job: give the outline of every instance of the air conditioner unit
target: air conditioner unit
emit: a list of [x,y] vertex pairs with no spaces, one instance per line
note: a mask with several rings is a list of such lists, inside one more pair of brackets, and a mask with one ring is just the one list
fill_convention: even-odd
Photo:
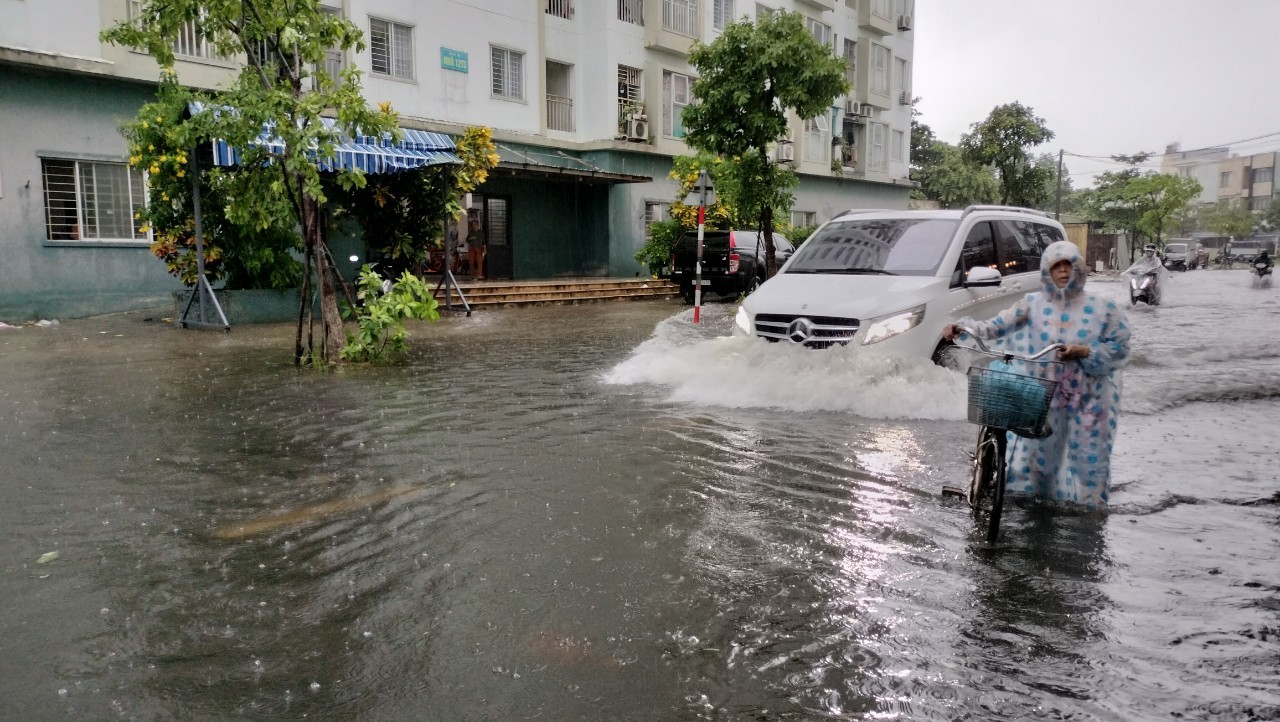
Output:
[[649,137],[648,122],[644,115],[637,114],[632,116],[627,125],[627,139],[647,141]]
[[855,116],[860,115],[860,105],[857,101],[849,100],[846,103],[845,114],[851,116]]
[[898,30],[908,31],[912,29],[913,23],[913,19],[911,15],[904,14],[898,17]]
[[794,162],[795,158],[795,152],[794,145],[788,141],[779,144],[777,148],[777,160],[779,163]]
[[873,110],[872,106],[866,103],[862,103],[859,108],[857,115],[864,118],[870,118],[873,114]]
[[899,103],[901,105],[912,105],[912,99],[909,91],[904,90],[900,92]]

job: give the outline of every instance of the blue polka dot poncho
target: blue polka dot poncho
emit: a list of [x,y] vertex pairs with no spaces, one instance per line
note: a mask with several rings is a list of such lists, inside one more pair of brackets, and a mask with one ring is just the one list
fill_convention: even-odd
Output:
[[[1116,430],[1121,391],[1120,372],[1129,359],[1130,332],[1122,308],[1113,301],[1085,291],[1087,271],[1082,253],[1072,244],[1061,240],[1048,246],[1041,259],[1042,291],[1029,293],[1015,305],[989,321],[960,320],[983,339],[996,339],[1000,349],[1027,356],[1055,343],[1087,345],[1090,352],[1086,359],[1064,362],[1048,419],[1054,434],[1045,439],[1031,440],[1009,434],[1007,493],[1026,494],[1092,508],[1106,507],[1110,485],[1110,457]],[[1065,289],[1055,286],[1048,270],[1061,259],[1071,261],[1073,274]]]

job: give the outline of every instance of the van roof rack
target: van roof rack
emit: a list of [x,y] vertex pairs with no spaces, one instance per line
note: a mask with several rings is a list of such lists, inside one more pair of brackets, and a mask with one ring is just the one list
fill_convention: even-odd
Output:
[[833,217],[838,217],[850,214],[861,213],[886,212],[890,212],[892,209],[876,208],[851,208],[837,214]]
[[962,219],[972,212],[977,211],[1012,211],[1036,214],[1047,218],[1050,217],[1047,212],[1036,209],[1022,207],[1003,205],[989,205],[980,204],[976,205],[970,205],[965,208],[962,214]]

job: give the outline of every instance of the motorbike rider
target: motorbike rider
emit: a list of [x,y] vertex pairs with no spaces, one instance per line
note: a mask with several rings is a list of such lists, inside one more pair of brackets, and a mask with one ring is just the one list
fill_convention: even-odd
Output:
[[1159,258],[1156,257],[1156,248],[1154,244],[1147,244],[1144,248],[1143,256],[1137,259],[1131,267],[1125,273],[1140,277],[1149,273],[1155,274],[1152,290],[1152,294],[1155,301],[1153,305],[1158,305],[1162,294],[1162,281],[1167,272]]
[[1273,267],[1273,263],[1265,248],[1251,261],[1251,265],[1256,269],[1258,268],[1258,264],[1264,264],[1263,269],[1268,271]]

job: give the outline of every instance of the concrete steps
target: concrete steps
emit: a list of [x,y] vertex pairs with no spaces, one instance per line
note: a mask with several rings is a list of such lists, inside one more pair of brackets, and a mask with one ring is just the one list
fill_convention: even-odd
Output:
[[[593,302],[679,298],[679,287],[667,280],[649,279],[577,278],[529,281],[458,281],[458,285],[471,308],[496,308],[535,305],[572,304]],[[443,307],[445,301],[445,289],[439,286],[439,276],[430,276],[426,279],[431,288],[436,289],[435,296]],[[451,293],[454,307],[461,305],[456,293]]]

